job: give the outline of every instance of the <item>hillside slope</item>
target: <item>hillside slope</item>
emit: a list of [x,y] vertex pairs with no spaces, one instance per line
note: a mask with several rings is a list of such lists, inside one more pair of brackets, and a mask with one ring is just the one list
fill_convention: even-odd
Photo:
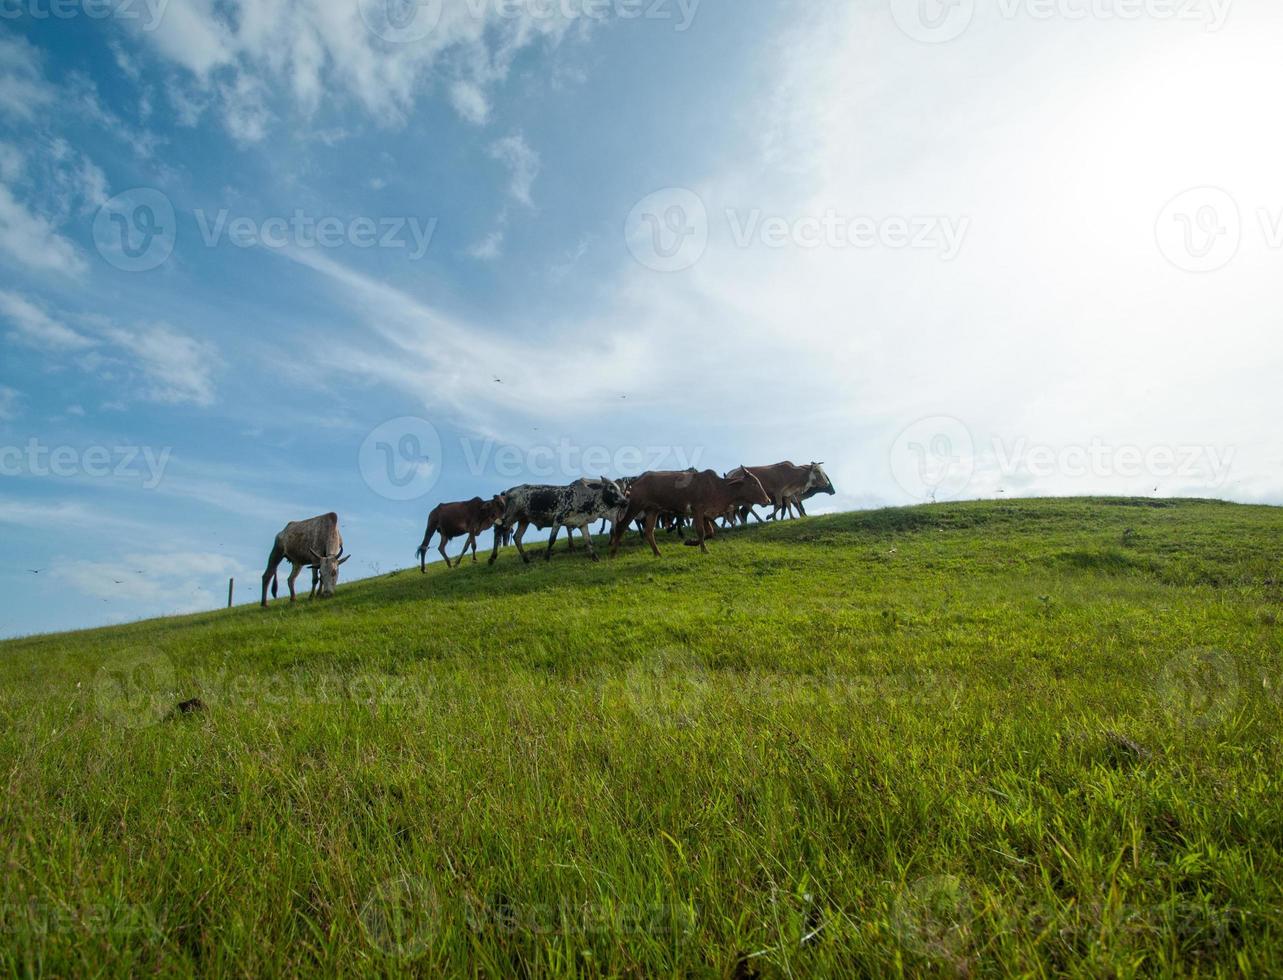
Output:
[[617,561],[591,565],[580,552],[524,568],[509,550],[496,567],[430,568],[342,586],[335,601],[252,608],[0,643],[0,770],[8,778],[0,826],[0,973],[94,974],[324,972],[749,976],[944,972],[1196,973],[1283,970],[1280,607],[1283,596],[1283,510],[1213,503],[1097,499],[965,503],[831,516],[718,536],[707,556],[671,543],[657,561],[633,538]]

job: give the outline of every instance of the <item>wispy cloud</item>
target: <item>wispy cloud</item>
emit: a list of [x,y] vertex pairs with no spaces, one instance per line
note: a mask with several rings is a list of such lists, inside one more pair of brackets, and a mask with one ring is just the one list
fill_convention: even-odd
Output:
[[0,250],[19,264],[38,272],[51,272],[73,277],[82,274],[86,268],[86,262],[75,245],[59,233],[53,223],[30,210],[15,198],[9,187],[0,183]]
[[515,133],[491,144],[489,151],[492,158],[499,161],[507,168],[509,175],[508,191],[511,197],[527,207],[533,207],[532,192],[533,184],[540,171],[541,163],[539,154],[530,147],[521,133]]
[[9,35],[0,35],[0,113],[28,121],[47,108],[55,100],[56,90],[43,76],[39,51],[21,38]]
[[483,125],[489,120],[490,108],[483,90],[474,83],[466,81],[457,81],[450,88],[450,96],[451,104],[462,118],[475,125]]
[[4,385],[0,385],[0,421],[10,421],[18,417],[20,413],[20,403],[22,399],[21,393],[15,389]]
[[69,354],[83,355],[79,362],[94,371],[105,365],[122,365],[138,375],[131,391],[136,397],[169,404],[188,403],[207,407],[215,401],[214,375],[221,361],[213,343],[185,334],[165,324],[120,325],[96,316],[83,318],[87,325],[77,331],[26,297],[11,291],[0,290],[0,316],[11,325],[10,339],[54,356]]
[[88,349],[94,345],[94,341],[50,316],[47,312],[25,297],[13,292],[0,290],[0,313],[13,328],[9,334],[9,339],[25,345],[48,351],[71,351]]

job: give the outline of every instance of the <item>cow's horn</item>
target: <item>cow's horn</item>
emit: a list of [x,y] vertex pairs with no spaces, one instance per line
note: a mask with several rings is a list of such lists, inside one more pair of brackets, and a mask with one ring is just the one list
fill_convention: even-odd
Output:
[[315,551],[315,549],[309,547],[310,552],[317,561],[323,561],[324,557]]

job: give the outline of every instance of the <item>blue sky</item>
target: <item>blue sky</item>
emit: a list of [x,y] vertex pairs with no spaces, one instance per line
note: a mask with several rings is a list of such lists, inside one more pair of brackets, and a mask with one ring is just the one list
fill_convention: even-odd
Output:
[[398,33],[382,0],[78,1],[53,17],[48,0],[12,0],[0,23],[0,525],[10,559],[0,571],[0,636],[219,606],[229,575],[249,601],[274,534],[287,520],[338,510],[357,577],[408,565],[432,504],[518,485],[657,468],[822,460],[840,490],[832,509],[965,497],[1101,492],[1283,502],[1283,450],[1274,422],[1282,348],[1275,311],[1283,257],[1283,140],[1270,112],[1283,16],[1267,2],[854,2],[790,5],[718,0],[502,3],[497,0],[424,0]]

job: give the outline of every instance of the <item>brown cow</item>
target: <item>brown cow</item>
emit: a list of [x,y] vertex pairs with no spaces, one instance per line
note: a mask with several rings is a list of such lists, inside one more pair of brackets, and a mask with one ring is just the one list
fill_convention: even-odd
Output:
[[727,479],[708,469],[704,472],[666,471],[646,473],[633,484],[623,519],[617,522],[611,540],[611,557],[616,554],[625,529],[639,515],[645,515],[644,535],[656,557],[660,555],[655,539],[654,530],[659,515],[663,513],[692,518],[698,540],[685,542],[707,553],[706,539],[715,534],[714,520],[736,504],[765,505],[773,502],[756,477],[747,472]]
[[[796,506],[802,517],[806,515],[801,500],[815,492],[835,494],[833,486],[823,469],[823,464],[814,462],[806,466],[799,466],[786,461],[768,466],[748,467],[747,471],[756,476],[770,497],[774,508],[773,519],[778,518],[782,511],[792,518],[792,507]],[[741,510],[741,518],[746,523],[751,510]],[[728,477],[737,476],[745,467],[727,473]]]
[[468,535],[464,548],[453,567],[458,567],[471,546],[473,562],[477,561],[477,536],[492,527],[503,515],[506,505],[506,497],[499,495],[486,502],[479,497],[465,502],[443,503],[431,511],[423,541],[417,553],[421,563],[421,572],[426,572],[426,555],[430,541],[434,534],[440,533],[439,550],[448,568],[452,566],[446,550],[448,543],[456,537]]
[[343,555],[343,546],[337,513],[330,513],[299,522],[291,522],[277,535],[263,576],[261,605],[266,609],[269,582],[273,599],[277,594],[277,569],[282,560],[290,560],[292,568],[287,581],[291,602],[295,601],[295,580],[304,566],[313,568],[313,594],[319,594],[322,599],[332,597],[338,580],[340,566],[351,557]]

